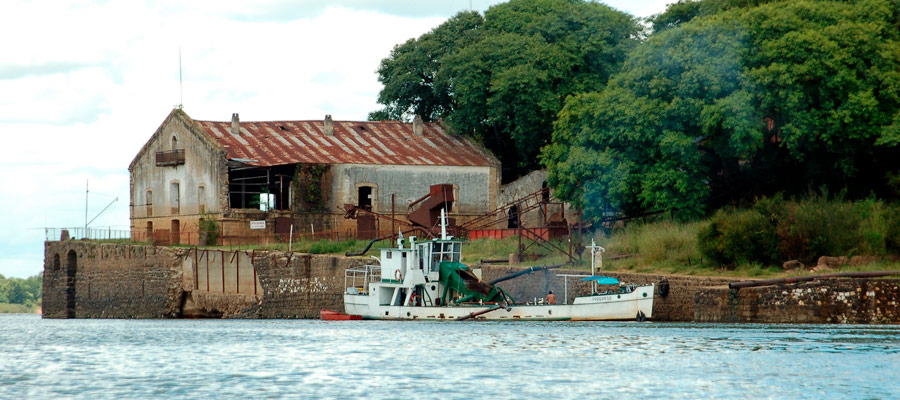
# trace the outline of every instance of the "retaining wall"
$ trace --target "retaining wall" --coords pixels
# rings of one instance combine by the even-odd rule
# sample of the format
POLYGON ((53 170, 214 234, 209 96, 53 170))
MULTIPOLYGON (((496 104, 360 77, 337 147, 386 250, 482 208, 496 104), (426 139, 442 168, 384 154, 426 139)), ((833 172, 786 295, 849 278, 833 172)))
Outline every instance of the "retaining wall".
POLYGON ((900 279, 829 279, 817 281, 743 289, 713 288, 698 292, 695 320, 703 322, 804 323, 900 324, 900 279))
MULTIPOLYGON (((272 251, 227 251, 95 243, 69 240, 58 242, 46 242, 43 296, 43 310, 45 318, 184 318, 197 317, 274 318, 318 318, 320 309, 343 310, 344 270, 372 262, 368 257, 353 258, 272 251)), ((900 279, 836 279, 787 285, 729 290, 726 284, 734 279, 670 275, 603 272, 626 283, 657 284, 652 318, 657 321, 851 323, 900 323, 900 279), (670 289, 665 297, 661 295, 658 284, 665 279, 670 289)), ((585 275, 586 271, 556 269, 534 273, 497 284, 520 302, 530 301, 553 290, 558 302, 571 302, 574 296, 589 293, 590 285, 570 276, 566 287, 564 274, 585 275)), ((508 266, 482 266, 483 281, 490 281, 521 270, 508 266)))

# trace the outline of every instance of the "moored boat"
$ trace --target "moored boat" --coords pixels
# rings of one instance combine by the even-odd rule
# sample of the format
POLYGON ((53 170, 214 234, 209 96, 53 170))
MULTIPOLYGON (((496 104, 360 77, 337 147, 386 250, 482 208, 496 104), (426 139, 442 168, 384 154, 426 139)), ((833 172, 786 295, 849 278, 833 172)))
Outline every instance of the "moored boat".
POLYGON ((366 319, 427 320, 529 320, 544 321, 561 320, 580 321, 643 320, 652 318, 654 285, 621 285, 601 293, 595 291, 597 275, 584 276, 585 280, 594 280, 591 295, 576 296, 571 304, 551 304, 540 302, 520 304, 501 288, 482 281, 480 269, 473 269, 461 263, 462 240, 447 236, 442 209, 442 232, 439 238, 417 242, 415 237, 410 237, 408 245, 402 236, 397 239, 397 248, 385 248, 380 250, 379 264, 346 270, 344 300, 346 314, 366 319))

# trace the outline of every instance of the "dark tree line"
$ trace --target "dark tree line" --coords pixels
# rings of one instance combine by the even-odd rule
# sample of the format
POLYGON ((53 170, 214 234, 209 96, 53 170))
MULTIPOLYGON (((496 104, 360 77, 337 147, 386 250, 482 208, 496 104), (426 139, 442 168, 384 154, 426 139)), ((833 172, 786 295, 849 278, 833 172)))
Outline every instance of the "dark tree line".
POLYGON ((378 100, 386 106, 370 118, 408 119, 416 113, 428 120, 444 119, 457 132, 477 138, 502 161, 505 182, 540 166, 547 168, 557 196, 580 205, 588 217, 599 218, 605 208, 631 213, 673 209, 683 219, 703 215, 725 204, 739 204, 772 193, 798 193, 825 188, 834 192, 846 190, 849 196, 895 199, 900 193, 900 33, 900 0, 723 0, 679 1, 648 21, 651 28, 645 33, 634 18, 597 3, 579 0, 514 0, 491 8, 483 15, 463 12, 425 35, 397 46, 382 63, 378 74, 385 87, 378 100))
POLYGON ((42 295, 42 275, 39 274, 26 279, 16 278, 7 278, 0 274, 0 303, 6 303, 30 305, 40 302, 42 295))

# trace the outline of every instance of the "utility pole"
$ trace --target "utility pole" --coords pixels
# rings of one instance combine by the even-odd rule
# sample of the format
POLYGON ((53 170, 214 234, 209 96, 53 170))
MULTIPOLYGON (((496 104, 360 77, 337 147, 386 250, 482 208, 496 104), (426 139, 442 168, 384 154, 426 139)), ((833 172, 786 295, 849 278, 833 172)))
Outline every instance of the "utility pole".
POLYGON ((85 217, 84 234, 84 238, 86 239, 88 235, 87 231, 88 227, 88 206, 89 184, 89 180, 86 180, 86 184, 85 205, 85 217))

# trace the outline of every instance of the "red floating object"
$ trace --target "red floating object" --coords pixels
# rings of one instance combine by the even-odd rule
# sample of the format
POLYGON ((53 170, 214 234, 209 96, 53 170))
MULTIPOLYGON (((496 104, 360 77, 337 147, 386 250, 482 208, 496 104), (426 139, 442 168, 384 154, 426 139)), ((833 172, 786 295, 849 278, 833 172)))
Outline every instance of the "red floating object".
POLYGON ((320 318, 323 320, 335 321, 352 320, 360 320, 363 318, 359 315, 350 315, 338 312, 322 309, 320 312, 320 318))

